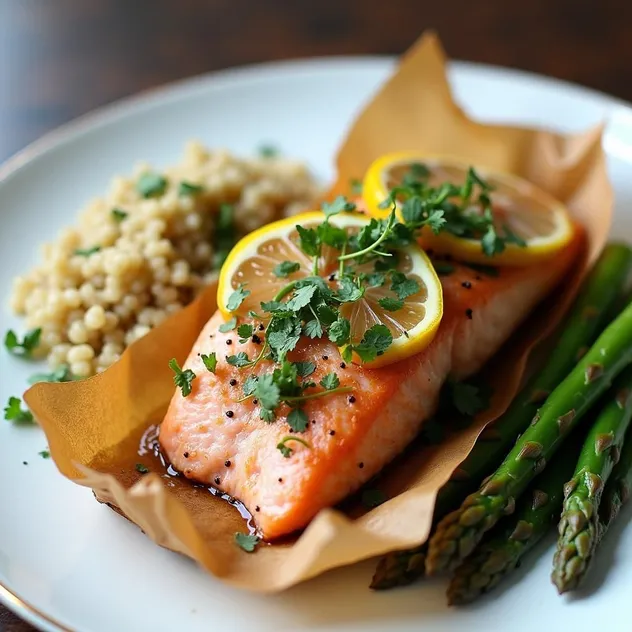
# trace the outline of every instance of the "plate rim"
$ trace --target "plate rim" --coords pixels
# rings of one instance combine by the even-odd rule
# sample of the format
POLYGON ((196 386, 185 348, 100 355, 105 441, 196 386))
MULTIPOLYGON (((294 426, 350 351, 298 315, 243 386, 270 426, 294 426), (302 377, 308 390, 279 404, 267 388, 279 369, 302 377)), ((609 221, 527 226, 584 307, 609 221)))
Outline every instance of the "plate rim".
MULTIPOLYGON (((34 160, 50 152, 95 127, 108 124, 138 108, 149 107, 195 89, 203 89, 210 83, 220 89, 254 81, 267 81, 271 75, 281 74, 290 78, 292 74, 345 72, 344 66, 365 66, 367 70, 378 67, 387 68, 394 65, 399 56, 389 55, 336 55, 296 58, 234 66, 191 76, 158 85, 101 105, 48 131, 11 155, 0 164, 0 196, 3 185, 13 174, 26 167, 34 160)), ((598 90, 569 81, 529 71, 504 66, 459 60, 448 60, 448 73, 453 79, 453 73, 499 75, 514 80, 536 84, 536 88, 560 88, 573 92, 576 97, 593 101, 607 107, 624 112, 632 118, 632 103, 598 90)), ((0 604, 30 624, 46 632, 81 632, 62 623, 19 595, 5 583, 0 580, 0 604)))

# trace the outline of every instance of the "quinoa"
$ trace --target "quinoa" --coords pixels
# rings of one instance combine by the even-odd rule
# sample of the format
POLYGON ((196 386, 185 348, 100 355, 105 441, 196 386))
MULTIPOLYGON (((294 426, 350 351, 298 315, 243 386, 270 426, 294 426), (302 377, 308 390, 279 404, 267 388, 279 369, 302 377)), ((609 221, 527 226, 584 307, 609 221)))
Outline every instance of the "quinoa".
POLYGON ((138 164, 131 177, 114 177, 106 196, 93 199, 80 214, 77 225, 63 230, 56 241, 43 246, 43 262, 25 275, 16 278, 10 302, 13 310, 25 318, 27 327, 43 329, 38 353, 46 355, 52 368, 67 364, 75 376, 84 377, 103 371, 120 357, 126 347, 193 300, 196 294, 215 277, 218 267, 234 240, 266 223, 310 208, 320 192, 304 163, 279 157, 239 158, 225 151, 209 151, 196 141, 187 145, 181 162, 159 173, 147 164, 138 164))

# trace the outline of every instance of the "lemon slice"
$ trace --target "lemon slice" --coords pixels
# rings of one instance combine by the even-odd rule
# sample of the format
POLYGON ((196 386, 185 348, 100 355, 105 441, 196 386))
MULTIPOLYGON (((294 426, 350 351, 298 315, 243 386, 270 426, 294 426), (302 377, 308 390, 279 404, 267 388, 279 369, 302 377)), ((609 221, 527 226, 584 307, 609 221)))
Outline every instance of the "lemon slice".
MULTIPOLYGON (((480 238, 461 237, 444 230, 435 236, 428 228, 423 230, 420 242, 423 247, 467 261, 476 263, 519 266, 533 264, 554 256, 569 243, 574 233, 573 223, 565 206, 547 193, 524 179, 509 174, 495 172, 477 167, 476 172, 493 188, 490 197, 496 232, 500 238, 507 236, 509 231, 523 241, 525 245, 508 242, 503 251, 490 256, 483 251, 480 238)), ((465 182, 469 165, 451 157, 425 156, 412 152, 399 152, 385 155, 373 162, 366 173, 363 184, 363 196, 369 215, 382 218, 389 214, 390 209, 380 208, 380 204, 387 198, 391 189, 402 183, 408 174, 421 173, 424 167, 427 171, 426 182, 434 188, 446 182, 460 186, 465 182)), ((481 215, 480 205, 473 205, 464 212, 481 215)))
MULTIPOLYGON (((270 301, 290 282, 316 274, 324 279, 332 289, 338 290, 339 250, 325 246, 314 270, 314 259, 306 255, 299 246, 299 237, 296 225, 312 229, 324 222, 326 216, 321 212, 309 212, 269 224, 248 235, 235 245, 221 269, 218 286, 218 308, 228 318, 234 315, 246 316, 250 310, 261 312, 261 302, 270 301), (231 312, 228 307, 230 297, 240 286, 249 292, 237 309, 231 312), (296 263, 292 272, 281 278, 274 271, 285 262, 296 263)), ((341 304, 340 313, 351 323, 351 345, 359 344, 367 330, 376 325, 386 325, 394 340, 383 353, 364 365, 373 368, 389 364, 419 352, 431 342, 440 323, 443 309, 441 284, 429 259, 416 243, 397 251, 395 271, 385 274, 384 283, 377 285, 366 284, 363 298, 354 302, 341 304), (380 299, 398 300, 397 290, 392 288, 394 274, 400 273, 416 284, 417 290, 403 299, 403 306, 390 312, 380 304, 380 299)), ((329 218, 329 223, 352 234, 357 233, 371 221, 365 215, 344 213, 329 218)), ((370 261, 353 267, 355 275, 374 273, 374 263, 370 261)), ((354 362, 361 362, 354 354, 354 362)))

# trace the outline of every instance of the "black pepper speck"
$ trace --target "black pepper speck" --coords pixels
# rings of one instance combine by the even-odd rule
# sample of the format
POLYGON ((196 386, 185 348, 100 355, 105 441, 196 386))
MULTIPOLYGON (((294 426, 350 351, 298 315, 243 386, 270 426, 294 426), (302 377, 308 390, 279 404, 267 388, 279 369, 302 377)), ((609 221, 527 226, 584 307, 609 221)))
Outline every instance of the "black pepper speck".
POLYGON ((219 485, 220 483, 220 479, 219 477, 215 477, 214 481, 215 485, 219 485))
POLYGON ((224 465, 226 466, 224 467, 229 467, 231 466, 231 462, 230 460, 226 460, 224 465))
POLYGON ((261 338, 256 334, 255 333, 252 337, 252 342, 256 344, 261 344, 261 338))
POLYGON ((278 478, 278 482, 281 483, 283 482, 283 479, 282 478, 278 478))
POLYGON ((335 274, 333 273, 331 274, 330 274, 328 278, 330 282, 333 282, 335 279, 335 274))
POLYGON ((256 506, 255 509, 256 512, 260 512, 260 507, 258 506, 256 506))
POLYGON ((325 361, 329 359, 328 355, 324 355, 323 354, 322 359, 325 361))
POLYGON ((229 410, 225 413, 228 418, 232 418, 234 416, 234 412, 231 410, 229 410))
POLYGON ((330 430, 329 433, 330 436, 334 436, 335 434, 335 430, 330 430))
POLYGON ((23 465, 28 465, 28 462, 27 461, 23 461, 23 465))
POLYGON ((256 405, 258 404, 258 400, 256 399, 257 398, 253 399, 253 404, 256 405))
POLYGON ((264 331, 265 328, 263 324, 261 324, 258 326, 258 330, 260 331, 264 331))
POLYGON ((465 310, 465 315, 466 313, 467 318, 471 320, 473 316, 473 312, 472 309, 469 308, 465 310))
POLYGON ((314 425, 316 424, 316 420, 314 419, 310 421, 312 422, 311 423, 314 425))
POLYGON ((466 289, 471 289, 472 285, 470 281, 463 281, 461 285, 466 289))
POLYGON ((340 368, 343 369, 347 368, 346 367, 346 363, 345 362, 341 362, 340 364, 340 368))
POLYGON ((364 463, 362 462, 361 461, 358 465, 358 466, 361 470, 364 466, 364 463))
POLYGON ((227 339, 226 342, 227 345, 231 345, 232 343, 232 339, 227 339))
POLYGON ((229 382, 230 386, 235 386, 237 384, 237 380, 233 378, 229 382))
POLYGON ((355 403, 356 399, 355 396, 351 395, 350 397, 349 395, 348 402, 351 404, 355 403))
POLYGON ((479 275, 476 275, 475 278, 477 281, 481 281, 482 279, 483 278, 479 275))
POLYGON ((187 451, 186 450, 183 454, 184 458, 189 458, 189 452, 187 451))

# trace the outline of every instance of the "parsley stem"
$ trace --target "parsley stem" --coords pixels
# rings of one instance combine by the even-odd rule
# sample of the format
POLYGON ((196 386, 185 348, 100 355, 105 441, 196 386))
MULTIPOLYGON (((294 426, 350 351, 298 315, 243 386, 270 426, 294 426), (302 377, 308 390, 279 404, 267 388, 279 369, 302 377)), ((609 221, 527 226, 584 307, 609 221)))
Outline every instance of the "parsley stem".
POLYGON ((281 439, 280 444, 284 445, 289 441, 295 441, 299 443, 308 448, 311 448, 311 445, 305 440, 299 437, 291 435, 287 435, 281 439))
POLYGON ((312 271, 314 276, 316 276, 318 275, 318 271, 319 255, 315 255, 313 258, 313 269, 312 271))
MULTIPOLYGON (((382 233, 374 243, 360 251, 346 254, 338 257, 338 261, 343 261, 363 256, 376 249, 390 234, 396 218, 393 210, 388 218, 386 225, 382 233)), ((392 256, 392 253, 384 253, 388 256, 392 256)))
POLYGON ((286 285, 274 296, 273 301, 279 301, 292 291, 296 285, 298 281, 292 281, 286 285))
POLYGON ((339 256, 339 279, 343 279, 342 278, 344 274, 344 261, 343 257, 347 254, 346 253, 347 242, 344 242, 342 246, 340 258, 339 256))
POLYGON ((340 387, 335 389, 319 391, 314 393, 306 394, 308 395, 292 396, 282 397, 282 400, 287 403, 293 403, 300 402, 311 399, 314 399, 334 394, 341 394, 350 392, 354 389, 351 387, 340 387))

